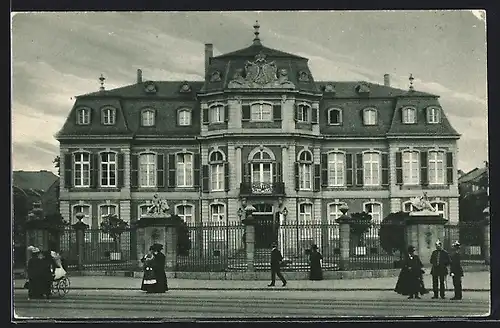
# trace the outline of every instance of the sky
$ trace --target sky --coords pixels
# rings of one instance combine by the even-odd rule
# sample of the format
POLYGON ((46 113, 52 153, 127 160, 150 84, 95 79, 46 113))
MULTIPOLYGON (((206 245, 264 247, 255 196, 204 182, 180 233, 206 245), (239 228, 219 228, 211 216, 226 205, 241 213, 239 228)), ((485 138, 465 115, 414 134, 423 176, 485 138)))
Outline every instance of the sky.
POLYGON ((309 58, 309 65, 315 80, 346 81, 366 81, 383 84, 383 74, 390 73, 392 86, 407 89, 409 84, 408 77, 413 73, 415 89, 440 95, 440 102, 452 125, 462 136, 459 142, 459 169, 466 171, 483 166, 488 157, 486 21, 484 11, 370 11, 356 12, 334 11, 296 12, 166 12, 15 13, 11 18, 12 48, 12 165, 14 170, 55 170, 52 161, 58 154, 58 143, 54 136, 62 126, 73 105, 75 96, 99 90, 99 75, 106 76, 105 88, 111 89, 135 83, 137 68, 142 69, 144 80, 202 80, 204 69, 204 43, 213 43, 215 56, 249 46, 253 38, 253 25, 257 19, 260 24, 260 37, 263 45, 309 58))

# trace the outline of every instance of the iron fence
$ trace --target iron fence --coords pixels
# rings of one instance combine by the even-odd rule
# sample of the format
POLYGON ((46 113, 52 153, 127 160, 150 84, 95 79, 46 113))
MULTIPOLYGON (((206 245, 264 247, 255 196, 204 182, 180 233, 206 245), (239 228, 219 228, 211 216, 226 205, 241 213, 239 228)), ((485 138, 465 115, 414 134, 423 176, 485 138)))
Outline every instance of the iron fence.
POLYGON ((446 225, 444 231, 444 238, 443 247, 450 252, 453 248, 452 244, 456 241, 459 241, 461 245, 461 258, 463 262, 483 262, 485 252, 484 245, 485 238, 484 233, 484 224, 481 222, 462 222, 457 225, 446 225))

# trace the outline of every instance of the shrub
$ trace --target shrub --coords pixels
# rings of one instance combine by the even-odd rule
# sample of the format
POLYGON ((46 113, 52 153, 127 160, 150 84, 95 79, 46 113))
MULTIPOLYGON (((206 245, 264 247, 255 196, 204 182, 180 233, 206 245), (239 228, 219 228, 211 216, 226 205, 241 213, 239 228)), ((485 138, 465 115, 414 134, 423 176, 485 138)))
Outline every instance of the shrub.
POLYGON ((400 254, 404 253, 406 248, 405 231, 405 221, 409 218, 409 214, 405 212, 397 212, 395 213, 391 213, 386 217, 382 220, 379 232, 380 244, 382 248, 389 254, 393 254, 395 250, 400 250, 400 254))

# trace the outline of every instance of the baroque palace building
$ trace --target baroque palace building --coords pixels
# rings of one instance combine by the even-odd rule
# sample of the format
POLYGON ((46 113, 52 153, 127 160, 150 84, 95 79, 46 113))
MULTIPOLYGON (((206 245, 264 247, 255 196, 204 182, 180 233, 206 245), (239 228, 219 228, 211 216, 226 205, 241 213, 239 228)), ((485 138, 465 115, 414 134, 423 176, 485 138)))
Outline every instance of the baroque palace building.
MULTIPOLYGON (((192 225, 214 222, 229 224, 240 221, 238 210, 251 203, 256 209, 254 216, 257 220, 308 223, 333 223, 341 214, 338 208, 346 202, 352 212, 370 212, 374 222, 379 222, 391 212, 410 211, 410 198, 426 193, 433 206, 452 224, 458 224, 457 141, 460 136, 452 127, 439 103, 438 96, 414 90, 411 76, 409 91, 393 88, 386 73, 383 85, 364 82, 315 81, 308 66, 308 59, 266 47, 261 42, 256 24, 255 38, 249 47, 214 57, 212 44, 205 44, 205 81, 143 81, 141 69, 137 71, 137 83, 111 90, 100 89, 96 92, 78 96, 57 138, 60 143, 61 173, 60 211, 65 219, 76 222, 75 213, 83 212, 90 227, 98 229, 102 215, 113 213, 130 222, 138 220, 155 193, 168 201, 170 208, 192 225), (288 214, 282 215, 285 206, 288 214)), ((266 240, 259 246, 268 247, 266 240)))

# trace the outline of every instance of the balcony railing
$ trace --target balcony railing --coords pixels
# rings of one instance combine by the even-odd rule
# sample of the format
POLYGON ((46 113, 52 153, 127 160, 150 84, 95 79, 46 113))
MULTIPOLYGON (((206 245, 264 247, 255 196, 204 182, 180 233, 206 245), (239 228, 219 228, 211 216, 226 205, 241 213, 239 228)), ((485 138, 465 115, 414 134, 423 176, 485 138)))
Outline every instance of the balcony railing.
POLYGON ((284 184, 283 182, 264 183, 260 182, 255 182, 253 183, 241 183, 240 188, 240 195, 285 195, 284 184))

